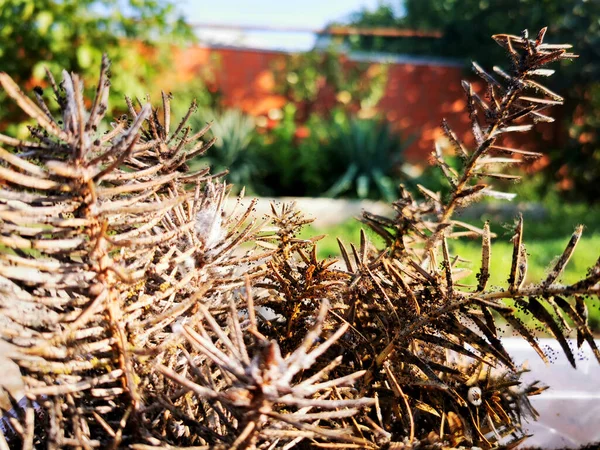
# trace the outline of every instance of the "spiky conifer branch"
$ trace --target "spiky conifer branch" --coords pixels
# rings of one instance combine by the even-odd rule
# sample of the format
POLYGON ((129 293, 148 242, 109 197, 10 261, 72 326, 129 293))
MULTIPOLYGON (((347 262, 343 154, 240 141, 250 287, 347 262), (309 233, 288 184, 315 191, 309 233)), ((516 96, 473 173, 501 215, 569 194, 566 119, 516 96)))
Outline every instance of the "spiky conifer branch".
POLYGON ((552 74, 541 65, 571 56, 564 47, 543 44, 544 29, 533 42, 524 36, 494 36, 508 50, 512 67, 510 75, 495 67, 504 84, 475 64, 475 70, 487 84, 487 101, 464 83, 476 148, 470 152, 444 122, 447 138, 466 162, 460 173, 451 168, 437 148, 434 157, 453 189, 448 200, 420 185, 425 201, 418 201, 404 188, 395 204, 396 218, 386 218, 366 213, 362 220, 385 239, 385 249, 377 250, 362 231, 358 247, 341 245, 343 267, 317 259, 315 239, 297 239, 296 232, 309 221, 291 206, 273 207, 270 230, 251 217, 252 206, 240 214, 223 211, 228 187, 207 170, 190 173, 186 162, 205 151, 215 141, 202 139, 210 125, 196 131, 186 126, 195 104, 171 132, 170 95, 162 95, 162 113, 138 100, 125 99, 130 116, 116 119, 106 133, 100 133, 109 85, 108 61, 104 59, 95 97, 87 114, 78 77, 65 72, 60 86, 49 76, 62 118, 57 121, 37 88, 34 103, 3 73, 0 83, 19 106, 38 122, 25 142, 0 134, 0 142, 13 150, 0 149, 0 326, 23 376, 26 396, 0 422, 10 446, 61 448, 309 448, 313 445, 348 448, 394 448, 405 444, 495 447, 508 440, 512 446, 522 442, 521 417, 535 414, 527 399, 544 388, 520 385, 521 369, 515 366, 499 338, 498 314, 523 335, 542 358, 547 358, 530 331, 503 299, 512 299, 555 335, 573 365, 576 361, 566 336, 570 329, 576 330, 578 347, 586 341, 600 360, 587 320, 586 296, 597 296, 600 289, 600 259, 583 280, 568 286, 559 282, 583 230, 578 228, 548 276, 539 285, 528 285, 522 220, 515 230, 513 259, 506 290, 488 288, 492 235, 488 223, 481 229, 452 218, 457 207, 483 194, 501 196, 476 178, 506 176, 487 168, 516 161, 495 153, 526 158, 538 153, 501 146, 497 136, 531 127, 520 120, 548 120, 544 109, 558 102, 558 97, 530 78, 552 74), (463 286, 464 261, 452 252, 451 239, 476 236, 482 238, 482 263, 477 286, 463 286), (524 92, 530 87, 544 94, 538 99, 524 92), (255 241, 256 248, 241 251, 241 243, 255 241))

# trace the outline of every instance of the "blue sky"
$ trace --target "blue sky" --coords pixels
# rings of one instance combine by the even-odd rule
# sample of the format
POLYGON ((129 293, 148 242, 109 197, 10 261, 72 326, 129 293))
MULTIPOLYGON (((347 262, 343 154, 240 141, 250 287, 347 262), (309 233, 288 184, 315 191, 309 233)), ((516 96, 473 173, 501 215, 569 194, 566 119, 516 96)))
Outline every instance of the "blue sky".
MULTIPOLYGON (((188 23, 206 23, 236 25, 258 25, 298 27, 320 29, 331 21, 347 19, 350 14, 363 8, 375 9, 381 0, 302 0, 298 1, 278 0, 180 0, 178 4, 188 23)), ((311 48, 314 42, 314 36, 306 33, 249 32, 201 29, 196 32, 202 40, 228 44, 277 49, 298 50, 306 50, 311 48)))

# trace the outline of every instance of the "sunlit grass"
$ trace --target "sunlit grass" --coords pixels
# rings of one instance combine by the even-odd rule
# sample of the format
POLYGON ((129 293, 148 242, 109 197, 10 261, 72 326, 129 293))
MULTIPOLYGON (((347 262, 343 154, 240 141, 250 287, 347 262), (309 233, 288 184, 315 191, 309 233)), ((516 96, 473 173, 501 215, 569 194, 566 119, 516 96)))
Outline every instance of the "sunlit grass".
MULTIPOLYGON (((571 235, 562 233, 570 227, 569 221, 573 221, 578 218, 565 218, 560 224, 549 221, 542 224, 533 224, 527 234, 527 223, 525 227, 526 233, 525 243, 528 255, 528 267, 526 283, 538 283, 544 279, 556 258, 562 253, 571 235), (542 239, 535 239, 531 232, 537 228, 546 230, 542 239), (561 236, 549 237, 553 228, 561 236)), ((352 243, 358 245, 361 228, 365 229, 368 237, 378 247, 382 247, 382 241, 378 236, 356 220, 350 220, 335 226, 323 228, 306 227, 299 237, 306 237, 324 234, 327 235, 317 244, 319 258, 329 258, 341 256, 336 238, 337 236, 348 246, 352 243)), ((568 284, 573 283, 586 276, 588 269, 594 265, 600 253, 600 230, 593 227, 584 233, 572 257, 558 281, 568 284)), ((511 265, 513 245, 510 241, 511 231, 499 229, 495 231, 498 236, 492 240, 492 254, 488 287, 506 287, 511 265)), ((469 262, 460 264, 472 271, 470 275, 459 281, 463 284, 476 286, 476 277, 481 265, 481 242, 477 240, 462 239, 448 242, 451 255, 458 255, 469 262)), ((588 305, 591 325, 596 332, 600 331, 600 304, 596 302, 588 305)))

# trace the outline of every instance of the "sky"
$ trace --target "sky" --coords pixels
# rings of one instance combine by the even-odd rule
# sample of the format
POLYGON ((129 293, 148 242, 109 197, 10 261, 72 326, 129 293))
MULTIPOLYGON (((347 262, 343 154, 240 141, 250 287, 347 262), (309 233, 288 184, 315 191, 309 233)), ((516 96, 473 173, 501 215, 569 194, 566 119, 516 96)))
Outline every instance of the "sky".
MULTIPOLYGON (((182 0, 178 2, 179 8, 188 23, 202 23, 236 25, 257 25, 321 29, 329 22, 346 20, 350 14, 365 8, 373 11, 382 0, 209 0, 182 0)), ((196 29, 198 36, 202 41, 231 45, 241 45, 262 48, 292 50, 307 50, 313 47, 315 36, 309 33, 247 32, 207 29, 196 29)))

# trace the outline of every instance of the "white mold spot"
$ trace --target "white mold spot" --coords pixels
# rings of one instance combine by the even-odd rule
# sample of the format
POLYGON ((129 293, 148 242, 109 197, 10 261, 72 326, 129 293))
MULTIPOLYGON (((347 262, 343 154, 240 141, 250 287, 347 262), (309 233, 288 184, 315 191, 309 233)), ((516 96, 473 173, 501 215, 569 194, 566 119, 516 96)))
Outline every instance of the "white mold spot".
POLYGON ((478 387, 471 387, 468 392, 468 401, 475 406, 480 406, 482 403, 482 392, 480 388, 478 387))

